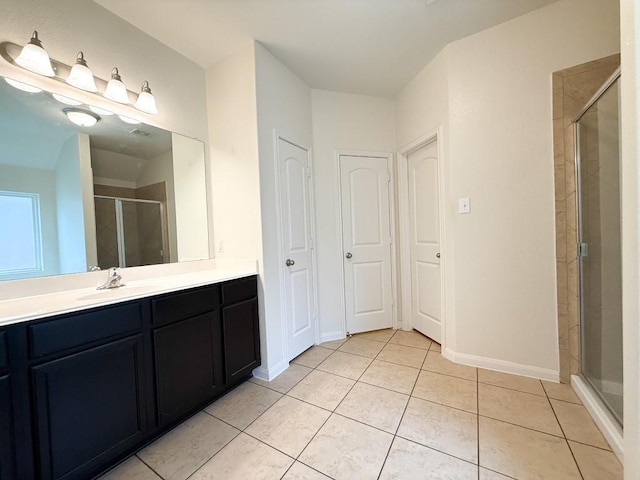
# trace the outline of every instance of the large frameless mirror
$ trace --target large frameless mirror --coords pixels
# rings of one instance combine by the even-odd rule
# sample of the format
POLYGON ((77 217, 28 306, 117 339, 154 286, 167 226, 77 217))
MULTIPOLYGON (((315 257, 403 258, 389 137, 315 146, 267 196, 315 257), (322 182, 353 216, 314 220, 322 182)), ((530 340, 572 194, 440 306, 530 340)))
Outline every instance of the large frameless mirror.
POLYGON ((63 97, 56 97, 44 91, 28 92, 15 88, 0 78, 0 223, 3 233, 0 237, 0 281, 82 272, 97 268, 139 266, 209 258, 204 146, 202 142, 99 110, 63 97))

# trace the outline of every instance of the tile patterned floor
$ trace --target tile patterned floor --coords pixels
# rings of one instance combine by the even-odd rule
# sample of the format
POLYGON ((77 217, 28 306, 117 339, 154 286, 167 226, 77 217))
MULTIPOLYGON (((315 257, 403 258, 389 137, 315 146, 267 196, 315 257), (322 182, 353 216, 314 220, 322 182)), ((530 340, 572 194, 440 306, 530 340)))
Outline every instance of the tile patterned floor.
POLYGON ((416 332, 386 330, 370 332, 313 347, 292 361, 290 368, 270 383, 251 379, 171 431, 104 476, 102 480, 144 480, 281 479, 285 480, 358 479, 452 479, 457 480, 546 479, 622 480, 622 467, 570 386, 458 365, 441 356, 439 345, 416 332))

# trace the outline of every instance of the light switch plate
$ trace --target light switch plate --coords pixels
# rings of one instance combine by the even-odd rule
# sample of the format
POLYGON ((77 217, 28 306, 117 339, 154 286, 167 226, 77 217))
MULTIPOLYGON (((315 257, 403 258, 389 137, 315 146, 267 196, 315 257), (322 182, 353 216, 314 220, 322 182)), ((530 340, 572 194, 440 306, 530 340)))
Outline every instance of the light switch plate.
POLYGON ((463 198, 459 198, 458 203, 458 212, 461 214, 465 214, 470 213, 470 201, 469 197, 465 197, 463 198))

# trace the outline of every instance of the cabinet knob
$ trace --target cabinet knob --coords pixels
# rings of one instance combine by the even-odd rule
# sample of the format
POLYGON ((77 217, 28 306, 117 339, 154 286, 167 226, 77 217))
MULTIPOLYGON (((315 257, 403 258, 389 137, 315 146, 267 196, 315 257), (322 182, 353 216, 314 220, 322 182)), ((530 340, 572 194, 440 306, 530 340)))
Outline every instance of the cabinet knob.
POLYGON ((351 259, 352 258, 352 254, 349 252, 347 252, 345 256, 347 259, 351 259))
POLYGON ((441 258, 441 254, 439 252, 437 253, 436 254, 436 258, 439 258, 437 259, 441 258))
POLYGON ((289 267, 295 265, 295 261, 291 259, 287 259, 285 263, 287 264, 285 265, 289 267))

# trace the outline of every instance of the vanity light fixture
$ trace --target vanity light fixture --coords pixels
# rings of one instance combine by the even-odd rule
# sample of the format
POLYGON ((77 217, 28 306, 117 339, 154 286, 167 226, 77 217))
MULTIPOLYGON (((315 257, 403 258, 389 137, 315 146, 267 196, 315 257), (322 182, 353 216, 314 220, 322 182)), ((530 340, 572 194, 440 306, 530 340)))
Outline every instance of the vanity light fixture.
POLYGON ((63 111, 70 121, 75 124, 81 127, 90 127, 95 125, 100 119, 100 117, 94 113, 88 111, 83 109, 73 108, 64 108, 63 111))
POLYGON ((92 72, 89 68, 85 59, 82 51, 79 51, 77 57, 76 62, 73 66, 69 75, 66 81, 68 84, 80 89, 91 92, 97 92, 97 89, 92 72))
POLYGON ((143 123, 137 120, 123 115, 119 115, 119 117, 123 122, 135 125, 143 123))
POLYGON ((42 89, 8 78, 5 77, 5 81, 10 85, 13 87, 28 93, 38 93, 42 92, 42 89))
POLYGON ((148 81, 144 81, 142 86, 141 91, 136 102, 134 106, 139 110, 149 114, 157 114, 158 112, 154 96, 152 94, 148 81))
POLYGON ((67 105, 74 106, 78 106, 83 104, 83 102, 76 100, 72 98, 61 95, 56 93, 52 93, 53 98, 59 102, 64 104, 67 105))
POLYGON ((90 110, 99 115, 108 116, 113 115, 113 112, 91 105, 89 106, 90 110))
POLYGON ((130 103, 130 101, 126 87, 123 83, 117 67, 114 67, 111 74, 111 78, 108 83, 103 96, 106 98, 119 103, 128 104, 130 103))
POLYGON ((37 74, 49 77, 55 76, 55 73, 52 67, 50 57, 44 49, 40 40, 39 40, 37 31, 34 31, 30 40, 22 49, 21 53, 19 55, 15 60, 16 63, 22 67, 37 74))

